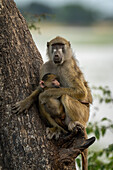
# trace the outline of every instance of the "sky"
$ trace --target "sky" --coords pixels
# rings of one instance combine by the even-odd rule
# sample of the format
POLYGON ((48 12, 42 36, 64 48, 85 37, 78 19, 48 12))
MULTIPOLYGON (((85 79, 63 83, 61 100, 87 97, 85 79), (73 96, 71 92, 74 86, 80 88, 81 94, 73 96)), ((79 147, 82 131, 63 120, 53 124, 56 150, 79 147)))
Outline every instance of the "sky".
POLYGON ((85 6, 93 9, 94 8, 98 10, 100 10, 104 13, 108 14, 109 15, 113 14, 113 0, 13 0, 15 1, 17 5, 21 5, 21 6, 25 4, 28 4, 32 2, 39 2, 45 4, 47 4, 49 6, 59 6, 69 3, 77 3, 84 4, 85 6))

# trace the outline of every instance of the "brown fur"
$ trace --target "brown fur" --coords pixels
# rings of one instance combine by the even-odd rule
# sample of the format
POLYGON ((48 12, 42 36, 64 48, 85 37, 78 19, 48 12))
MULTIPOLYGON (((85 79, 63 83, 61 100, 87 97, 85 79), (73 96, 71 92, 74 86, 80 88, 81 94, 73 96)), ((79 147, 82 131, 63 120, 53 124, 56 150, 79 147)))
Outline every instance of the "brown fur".
MULTIPOLYGON (((47 90, 40 94, 40 96, 39 100, 43 99, 48 97, 61 98, 61 102, 64 108, 66 115, 65 124, 69 125, 68 126, 68 129, 71 130, 78 125, 81 125, 83 128, 86 127, 87 122, 89 118, 89 104, 92 103, 92 97, 90 89, 87 82, 85 80, 83 74, 77 64, 76 60, 73 55, 70 45, 68 41, 61 37, 56 37, 56 38, 47 43, 47 53, 49 57, 49 61, 47 62, 42 66, 40 75, 42 76, 47 73, 52 73, 56 75, 59 79, 62 86, 60 89, 53 89, 51 88, 47 90), (60 50, 56 52, 52 53, 52 49, 54 45, 58 45, 56 44, 64 44, 65 49, 65 53, 61 52, 60 50), (60 57, 62 57, 62 62, 60 63, 55 63, 54 60, 56 54, 60 57)), ((43 104, 42 102, 40 108, 43 108, 43 111, 46 112, 46 107, 45 109, 43 104)), ((87 169, 87 161, 85 160, 85 169, 87 169)), ((84 155, 85 153, 85 158, 87 157, 87 150, 85 150, 84 155)), ((85 133, 87 137, 86 130, 85 132, 85 133)))
POLYGON ((46 97, 50 97, 50 96, 58 98, 64 95, 67 95, 66 100, 63 101, 63 99, 62 99, 62 103, 67 113, 70 118, 71 116, 73 121, 77 121, 80 122, 85 128, 89 117, 89 107, 84 103, 92 103, 92 98, 90 90, 87 83, 84 78, 83 74, 78 66, 76 61, 73 56, 68 41, 61 38, 62 37, 57 37, 57 38, 50 41, 50 43, 48 43, 48 53, 50 60, 43 65, 41 71, 41 77, 47 73, 50 73, 48 72, 55 74, 59 79, 62 86, 60 89, 49 89, 40 94, 40 98, 43 99, 46 97), (64 54, 64 60, 62 64, 56 64, 54 63, 52 58, 51 57, 51 53, 50 49, 53 42, 54 45, 54 41, 56 43, 65 43, 65 46, 66 50, 70 50, 68 52, 64 54), (69 55, 70 53, 70 56, 66 56, 67 54, 69 55), (71 114, 70 112, 71 109, 71 114), (71 100, 70 98, 71 96, 71 100))

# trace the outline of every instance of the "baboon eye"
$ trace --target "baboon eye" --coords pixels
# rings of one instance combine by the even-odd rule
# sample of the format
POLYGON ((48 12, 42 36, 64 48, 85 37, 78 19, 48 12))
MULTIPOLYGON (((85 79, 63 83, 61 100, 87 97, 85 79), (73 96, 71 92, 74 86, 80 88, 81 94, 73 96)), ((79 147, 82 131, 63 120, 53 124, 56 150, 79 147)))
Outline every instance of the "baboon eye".
POLYGON ((56 51, 56 48, 52 47, 52 53, 56 51))
POLYGON ((62 50, 64 54, 65 51, 64 46, 62 46, 62 50))

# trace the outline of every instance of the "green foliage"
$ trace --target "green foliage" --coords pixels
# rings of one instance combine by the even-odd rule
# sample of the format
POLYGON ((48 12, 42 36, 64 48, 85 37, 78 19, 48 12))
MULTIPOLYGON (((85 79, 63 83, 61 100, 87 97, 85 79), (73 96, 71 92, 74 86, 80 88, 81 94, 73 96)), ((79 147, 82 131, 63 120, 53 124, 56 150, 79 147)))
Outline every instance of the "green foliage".
POLYGON ((52 15, 46 14, 39 14, 41 15, 35 14, 36 15, 28 13, 25 13, 23 14, 26 19, 29 29, 31 29, 38 30, 40 34, 40 29, 41 28, 37 27, 37 23, 39 23, 43 20, 46 20, 48 16, 49 17, 52 17, 52 15))
MULTIPOLYGON (((36 2, 32 2, 32 3, 26 6, 22 6, 19 8, 23 15, 25 16, 24 14, 25 12, 31 14, 31 15, 35 15, 48 14, 56 16, 55 18, 54 16, 54 22, 58 21, 56 22, 60 23, 58 22, 69 24, 75 25, 73 24, 80 25, 90 25, 94 22, 98 20, 99 17, 100 19, 100 13, 96 11, 92 10, 89 9, 80 4, 69 4, 65 6, 58 7, 58 6, 53 8, 43 4, 36 2)), ((50 17, 45 18, 48 20, 49 18, 50 17)), ((51 21, 50 19, 49 21, 51 21)))
POLYGON ((97 16, 97 12, 90 10, 89 9, 84 7, 84 6, 78 4, 74 5, 76 4, 70 4, 72 5, 67 5, 58 9, 57 18, 58 20, 69 24, 84 25, 89 25, 91 24, 96 20, 97 16))
POLYGON ((98 99, 100 103, 105 102, 105 103, 109 103, 113 102, 113 100, 111 92, 108 86, 104 87, 101 86, 97 87, 94 86, 93 88, 97 93, 98 91, 98 94, 94 94, 95 98, 97 98, 98 99))
POLYGON ((86 130, 87 130, 87 134, 94 134, 96 137, 98 141, 102 135, 102 137, 106 134, 107 130, 110 130, 111 129, 112 131, 113 127, 113 123, 110 119, 103 117, 105 118, 102 118, 99 122, 95 122, 93 123, 89 122, 88 126, 86 130), (103 122, 105 122, 105 120, 107 125, 104 125, 103 122))
MULTIPOLYGON (((96 151, 93 150, 89 151, 88 158, 88 170, 113 170, 113 143, 106 148, 96 151)), ((87 129, 87 134, 92 134, 97 138, 95 139, 99 140, 106 135, 107 130, 113 130, 113 122, 112 120, 107 118, 108 117, 103 117, 99 122, 97 121, 93 122, 95 123, 89 122, 87 129)), ((93 87, 93 88, 96 92, 97 93, 98 91, 98 95, 95 95, 96 99, 98 99, 100 103, 105 102, 105 104, 111 103, 112 105, 113 101, 112 95, 110 90, 107 86, 104 88, 100 86, 101 87, 93 87)), ((78 167, 81 169, 81 163, 80 165, 81 159, 79 156, 76 160, 77 162, 78 167)))
POLYGON ((54 15, 52 11, 54 10, 52 9, 46 5, 40 3, 34 2, 30 3, 29 5, 25 6, 20 6, 19 9, 24 17, 25 17, 26 20, 29 28, 30 29, 38 30, 39 34, 40 33, 40 29, 41 28, 37 27, 37 23, 39 24, 41 21, 51 19, 53 16, 54 18, 54 15))
POLYGON ((81 156, 79 156, 78 158, 77 156, 76 162, 79 168, 81 168, 81 156))
POLYGON ((45 13, 53 14, 51 13, 53 13, 52 10, 53 12, 52 8, 46 5, 36 2, 31 2, 31 3, 25 6, 26 5, 23 6, 22 4, 19 8, 19 9, 23 15, 25 12, 28 13, 35 15, 35 14, 39 15, 45 13))
POLYGON ((91 151, 89 152, 89 156, 88 163, 89 161, 88 170, 93 170, 91 169, 96 170, 102 170, 100 169, 105 170, 113 170, 113 160, 112 162, 113 158, 113 144, 112 144, 108 146, 108 148, 98 151, 94 152, 95 151, 91 151))

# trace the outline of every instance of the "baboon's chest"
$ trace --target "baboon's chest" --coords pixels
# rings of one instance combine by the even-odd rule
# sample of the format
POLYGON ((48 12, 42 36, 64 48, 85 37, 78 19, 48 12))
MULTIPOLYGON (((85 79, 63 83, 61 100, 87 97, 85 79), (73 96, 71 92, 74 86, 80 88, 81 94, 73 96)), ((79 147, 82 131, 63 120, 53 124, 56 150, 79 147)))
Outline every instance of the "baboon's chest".
POLYGON ((69 86, 70 82, 69 84, 70 79, 70 75, 69 74, 70 70, 65 68, 65 69, 61 67, 57 70, 57 73, 60 80, 61 86, 65 87, 69 87, 69 86))

